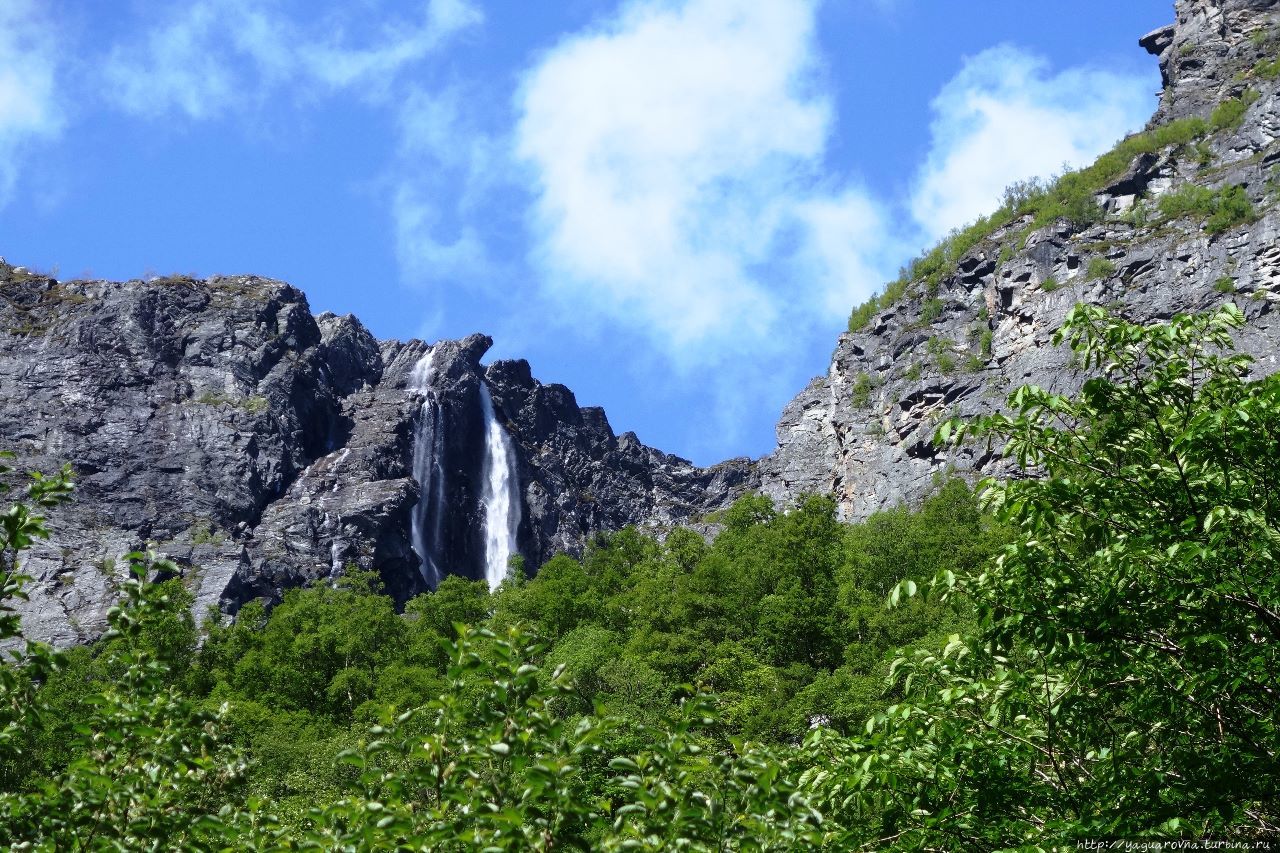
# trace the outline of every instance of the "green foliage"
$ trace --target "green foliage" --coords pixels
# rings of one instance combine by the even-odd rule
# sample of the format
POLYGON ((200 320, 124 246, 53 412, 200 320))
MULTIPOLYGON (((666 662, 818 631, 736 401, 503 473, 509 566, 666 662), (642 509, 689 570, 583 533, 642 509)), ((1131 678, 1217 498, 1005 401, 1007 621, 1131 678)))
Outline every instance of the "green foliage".
POLYGON ((914 361, 904 373, 904 378, 910 381, 918 381, 922 375, 922 366, 919 361, 914 361))
POLYGON ((71 761, 45 781, 26 790, 0 793, 0 841, 8 845, 34 844, 41 849, 152 849, 161 843, 168 849, 200 849, 222 843, 227 830, 245 816, 229 803, 242 766, 220 739, 221 713, 200 710, 167 681, 171 666, 186 664, 156 643, 157 633, 170 619, 169 585, 147 585, 143 579, 153 571, 173 571, 176 567, 138 553, 128 555, 133 579, 125 584, 126 604, 111 611, 103 667, 116 675, 85 700, 68 734, 71 761))
MULTIPOLYGON (((982 505, 962 481, 947 482, 915 512, 901 507, 852 525, 838 523, 833 499, 813 495, 780 512, 767 497, 749 494, 716 516, 717 538, 677 529, 662 542, 630 529, 596 539, 580 560, 562 555, 491 594, 485 584, 452 577, 396 614, 376 575, 352 570, 334 586, 292 591, 270 612, 255 602, 197 644, 186 592, 167 563, 131 554, 132 579, 102 643, 61 654, 28 644, 0 672, 0 843, 19 849, 653 850, 1059 849, 1097 838, 1268 840, 1280 825, 1280 728, 1273 709, 1280 686, 1280 533, 1280 374, 1250 382, 1248 359, 1227 352, 1244 316, 1230 303, 1212 313, 1138 327, 1093 306, 1076 306, 1055 337, 1090 376, 1074 398, 1024 386, 1009 397, 1007 413, 941 425, 935 443, 985 438, 1015 463, 1042 476, 986 482, 982 505)), ((0 525, 0 633, 9 640, 21 627, 6 601, 21 590, 16 556, 45 530, 35 510, 66 498, 66 476, 36 479, 0 525)), ((936 358, 954 345, 937 337, 927 347, 936 358)))
POLYGON ((931 325, 939 319, 945 306, 941 300, 934 298, 929 298, 922 304, 920 322, 923 325, 931 325))
MULTIPOLYGON (((0 641, 8 645, 21 638, 20 620, 12 601, 26 597, 22 587, 31 579, 22 572, 20 555, 38 539, 48 539, 49 533, 42 512, 66 501, 69 497, 72 485, 70 469, 64 467, 58 474, 47 476, 33 472, 24 485, 22 498, 15 500, 0 518, 0 641)), ((37 716, 36 686, 49 677, 59 663, 58 656, 45 645, 24 643, 8 650, 8 659, 0 669, 0 782, 11 784, 23 773, 23 765, 31 759, 25 754, 28 736, 37 716)), ((8 495, 13 489, 16 472, 5 463, 14 456, 6 451, 0 451, 0 495, 8 495)))
POLYGON ((217 546, 224 544, 226 538, 224 534, 220 531, 211 522, 200 526, 196 526, 191 529, 191 544, 196 545, 200 545, 211 544, 217 546))
POLYGON ((1176 191, 1165 194, 1159 201, 1159 209, 1164 216, 1170 219, 1188 216, 1206 219, 1206 231, 1211 234, 1218 234, 1236 225, 1256 221, 1257 214, 1243 187, 1237 186, 1225 186, 1216 191, 1194 184, 1185 184, 1176 191))
POLYGON ((1208 216, 1213 212, 1217 195, 1212 189, 1187 182, 1174 191, 1168 192, 1160 197, 1158 203, 1159 210, 1164 217, 1171 219, 1187 216, 1208 216))
POLYGON ((1058 289, 1061 286, 1054 276, 1050 276, 1040 283, 1040 289, 1046 293, 1051 293, 1058 289))
MULTIPOLYGON (((921 282, 930 298, 936 296, 943 280, 954 273, 956 264, 966 255, 998 231, 1020 220, 1031 219, 1022 232, 1022 242, 1030 231, 1064 220, 1078 230, 1103 220, 1104 212, 1095 198, 1129 169, 1136 157, 1170 148, 1180 148, 1201 139, 1217 127, 1196 116, 1177 120, 1126 138, 1086 168, 1062 174, 1048 181, 1035 178, 1014 182, 1004 190, 1001 208, 963 228, 955 229, 935 246, 912 261, 901 272, 899 278, 886 287, 884 294, 856 307, 850 315, 849 332, 863 330, 875 313, 895 303, 906 293, 911 282, 921 282)), ((1006 242, 1000 247, 999 263, 1006 263, 1013 258, 1014 246, 1006 242)), ((1256 95, 1246 92, 1240 104, 1247 106, 1256 95)))
POLYGON ((1147 153, 1170 147, 1183 146, 1209 133, 1208 123, 1198 117, 1189 117, 1168 123, 1145 133, 1137 135, 1142 140, 1131 144, 1134 153, 1147 153))
POLYGON ((941 337, 933 337, 927 342, 926 347, 939 371, 945 374, 955 371, 956 364, 952 349, 955 345, 954 341, 941 337))
POLYGON ((1115 273, 1116 268, 1113 262, 1106 258, 1100 256, 1096 256, 1090 259, 1086 269, 1086 280, 1092 280, 1103 279, 1108 277, 1115 273))
POLYGON ((1226 294, 1235 292, 1235 280, 1230 276, 1224 275, 1215 280, 1214 285, 1215 291, 1226 294))
POLYGON ((851 403, 856 408, 861 408, 866 406, 869 402, 871 392, 878 384, 873 376, 865 372, 859 372, 853 386, 851 394, 851 403))
POLYGON ((901 278, 886 285, 885 289, 879 296, 875 296, 854 308, 851 313, 848 325, 848 332, 855 332, 860 331, 866 327, 876 312, 887 309, 897 302, 906 293, 907 281, 901 278))
POLYGON ((1208 234, 1218 234, 1237 225, 1255 221, 1257 217, 1255 210, 1243 187, 1239 186, 1229 186, 1221 189, 1218 193, 1214 210, 1207 220, 1205 228, 1208 234))
POLYGON ((979 337, 979 347, 981 355, 984 359, 989 359, 993 351, 993 332, 989 329, 983 329, 979 337))
POLYGON ((1212 113, 1209 122, 1210 126, 1215 130, 1235 129, 1239 127, 1242 122, 1248 107, 1258 99, 1259 93, 1255 90, 1249 89, 1242 93, 1241 97, 1228 99, 1220 103, 1212 113))
MULTIPOLYGON (((8 849, 207 849, 221 847, 249 820, 248 813, 233 805, 232 789, 242 769, 234 754, 219 741, 220 714, 200 710, 170 683, 173 667, 188 667, 195 636, 189 613, 190 600, 176 582, 144 584, 148 574, 176 572, 174 565, 142 554, 129 554, 132 579, 124 584, 125 605, 112 609, 97 668, 104 678, 80 687, 83 697, 69 720, 50 709, 62 667, 85 662, 85 656, 55 652, 37 643, 20 644, 0 671, 0 843, 8 849), (57 767, 45 764, 50 751, 40 734, 55 726, 58 751, 69 758, 57 767)), ((18 556, 36 539, 49 535, 38 511, 67 500, 71 487, 69 470, 51 477, 33 475, 24 499, 13 504, 0 523, 0 640, 21 639, 20 624, 9 602, 23 595, 18 556)), ((0 464, 0 477, 13 472, 0 464)))
POLYGON ((1214 156, 1212 148, 1207 143, 1202 141, 1196 144, 1193 150, 1197 163, 1202 169, 1207 167, 1212 164, 1214 156))
POLYGON ((1094 306, 1076 306, 1058 333, 1096 375, 1074 400, 1027 386, 1010 396, 1011 413, 943 426, 939 440, 972 434, 1002 441, 1007 457, 1044 471, 1046 477, 988 484, 986 502, 1019 532, 1011 545, 979 574, 944 573, 926 590, 948 598, 962 594, 978 608, 978 631, 953 637, 940 650, 903 657, 893 669, 908 699, 874 718, 866 743, 850 751, 845 765, 871 775, 866 803, 897 817, 894 828, 906 848, 943 837, 984 848, 1071 844, 1082 838, 1270 837, 1278 823, 1280 731, 1269 700, 1280 686, 1280 618, 1273 612, 1280 590, 1273 542, 1280 516, 1272 481, 1280 469, 1280 377, 1248 382, 1248 358, 1223 354, 1244 318, 1230 303, 1214 312, 1147 327, 1126 324, 1094 306))
POLYGON ((1280 77, 1280 57, 1259 60, 1252 69, 1252 73, 1258 77, 1269 81, 1273 81, 1280 77))

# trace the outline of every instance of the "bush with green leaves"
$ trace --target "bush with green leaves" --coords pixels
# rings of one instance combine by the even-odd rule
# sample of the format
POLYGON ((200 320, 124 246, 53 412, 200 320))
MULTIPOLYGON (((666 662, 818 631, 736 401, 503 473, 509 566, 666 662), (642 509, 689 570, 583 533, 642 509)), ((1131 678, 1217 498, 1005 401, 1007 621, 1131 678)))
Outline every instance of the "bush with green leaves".
POLYGON ((1214 190, 1199 185, 1187 183, 1177 190, 1161 196, 1158 203, 1161 214, 1168 219, 1192 216, 1206 220, 1206 231, 1211 234, 1217 234, 1237 225, 1255 221, 1257 215, 1252 203, 1242 186, 1227 186, 1214 190))
MULTIPOLYGON (((51 477, 35 472, 25 485, 23 497, 13 502, 0 518, 0 642, 15 646, 8 650, 8 659, 0 668, 0 783, 6 787, 19 783, 29 770, 31 756, 27 755, 32 725, 38 718, 37 688, 57 667, 60 658, 44 644, 22 642, 20 618, 12 602, 25 598, 24 586, 31 579, 22 572, 21 555, 38 539, 47 539, 50 534, 41 512, 68 500, 72 486, 70 469, 66 468, 51 477)), ((12 490, 17 473, 4 462, 13 458, 12 452, 0 451, 0 496, 12 490)))
POLYGON ((1104 257, 1092 257, 1086 268, 1086 280, 1095 280, 1104 279, 1114 274, 1116 270, 1115 263, 1104 257))
POLYGON ((869 404, 871 393, 878 384, 873 376, 865 372, 859 372, 852 387, 850 402, 856 408, 862 408, 869 404))
POLYGON ((1258 99, 1259 93, 1255 90, 1247 89, 1238 97, 1225 100, 1216 107, 1210 118, 1209 123, 1215 130, 1234 129, 1239 127, 1248 108, 1252 104, 1258 99))
POLYGON ((1251 201, 1242 186, 1228 186, 1219 191, 1214 209, 1206 223, 1205 230, 1211 234, 1218 234, 1238 225, 1255 221, 1257 216, 1251 201))
MULTIPOLYGON (((188 659, 157 654, 157 650, 179 650, 182 645, 163 642, 172 635, 170 585, 145 583, 150 574, 176 572, 174 564, 142 554, 129 554, 131 578, 123 585, 124 602, 109 613, 109 630, 102 640, 102 669, 113 677, 95 686, 71 721, 49 720, 44 687, 69 658, 38 643, 22 643, 0 672, 0 842, 8 849, 69 850, 106 849, 129 850, 222 849, 251 819, 233 792, 241 772, 240 760, 220 739, 220 713, 203 711, 170 682, 171 665, 188 663, 188 659), (39 756, 28 754, 39 730, 60 723, 69 760, 60 767, 44 767, 39 756)), ((0 640, 22 640, 20 622, 10 602, 23 596, 20 553, 49 532, 39 511, 67 500, 72 484, 67 468, 52 478, 34 474, 25 498, 14 503, 0 521, 0 566, 3 572, 0 596, 0 640)), ((181 610, 190 627, 189 599, 181 610)), ((0 477, 13 473, 0 465, 0 477)))
POLYGON ((878 819, 878 846, 905 849, 995 849, 1068 845, 1100 837, 1265 839, 1280 831, 1280 725, 1274 712, 1280 689, 1280 570, 1276 546, 1280 525, 1280 376, 1250 382, 1248 358, 1228 352, 1244 317, 1234 305, 1148 327, 1123 322, 1095 305, 1075 307, 1058 332, 1093 375, 1074 399, 1027 386, 1009 396, 1010 413, 943 424, 938 441, 985 438, 1002 444, 1005 456, 1045 476, 986 483, 985 503, 1017 533, 998 558, 974 572, 943 571, 930 582, 898 584, 895 597, 964 598, 976 607, 978 629, 894 662, 893 679, 904 699, 871 719, 864 739, 824 743, 836 756, 826 777, 830 792, 809 798, 819 808, 840 804, 878 819))

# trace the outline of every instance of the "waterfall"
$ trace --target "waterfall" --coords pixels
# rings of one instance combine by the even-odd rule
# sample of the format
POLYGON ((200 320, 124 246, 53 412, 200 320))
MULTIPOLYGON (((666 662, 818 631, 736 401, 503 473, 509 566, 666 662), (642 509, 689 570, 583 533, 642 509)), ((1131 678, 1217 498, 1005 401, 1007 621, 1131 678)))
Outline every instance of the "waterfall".
POLYGON ((521 516, 521 507, 512 442, 506 431, 496 420, 491 395, 483 380, 479 386, 486 438, 486 447, 483 472, 483 488, 482 505, 484 513, 486 579, 491 589, 496 589, 508 575, 510 557, 517 553, 516 539, 521 516))
POLYGON ((438 563, 443 528, 445 475, 443 467, 444 433, 443 413, 432 385, 435 372, 433 349, 416 363, 410 374, 410 391, 423 397, 414 435, 412 474, 420 489, 420 496, 411 518, 411 546, 420 561, 420 573, 430 588, 435 589, 442 579, 443 574, 438 563))

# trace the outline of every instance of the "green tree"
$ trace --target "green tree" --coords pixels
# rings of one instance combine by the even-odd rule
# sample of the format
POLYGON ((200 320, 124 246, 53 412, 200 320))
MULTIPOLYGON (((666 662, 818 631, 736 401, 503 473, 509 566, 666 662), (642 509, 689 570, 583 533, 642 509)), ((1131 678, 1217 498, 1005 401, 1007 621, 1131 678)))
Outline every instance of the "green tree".
MULTIPOLYGON (((840 744, 843 774, 822 801, 877 815, 879 838, 900 848, 984 849, 1070 843, 1081 838, 1198 836, 1273 837, 1280 828, 1280 737, 1275 710, 1280 689, 1280 490, 1280 377, 1249 381, 1247 357, 1230 354, 1231 334, 1244 320, 1236 306, 1148 326, 1127 323, 1094 306, 1079 305, 1069 315, 1055 338, 1067 341, 1093 376, 1074 399, 1023 386, 1008 398, 1012 413, 943 425, 938 437, 976 435, 1003 442, 1005 455, 1045 476, 988 484, 984 499, 1017 534, 996 560, 976 571, 946 571, 918 590, 972 601, 979 629, 895 662, 894 676, 907 698, 874 717, 861 744, 840 744)), ((913 593, 918 585, 904 582, 894 593, 913 593)))

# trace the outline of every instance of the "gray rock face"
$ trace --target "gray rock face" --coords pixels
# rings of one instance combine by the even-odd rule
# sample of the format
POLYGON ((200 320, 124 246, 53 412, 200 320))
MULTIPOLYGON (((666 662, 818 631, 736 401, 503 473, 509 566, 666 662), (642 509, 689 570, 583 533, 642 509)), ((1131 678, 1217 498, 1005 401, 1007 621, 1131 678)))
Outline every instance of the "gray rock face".
POLYGON ((928 493, 939 476, 954 473, 971 478, 1003 472, 999 458, 974 450, 940 451, 929 442, 937 423, 945 417, 992 412, 1015 386, 1030 383, 1061 392, 1076 392, 1084 379, 1065 348, 1054 348, 1049 340, 1071 306, 1080 301, 1111 305, 1133 321, 1147 322, 1236 300, 1250 320, 1237 343, 1255 357, 1259 374, 1279 370, 1280 323, 1272 306, 1280 296, 1280 216, 1277 212, 1280 117, 1277 83, 1253 72, 1256 63, 1277 56, 1280 17, 1275 0, 1179 0, 1176 23, 1143 37, 1141 43, 1158 56, 1167 86, 1152 125, 1196 114, 1207 119, 1220 102, 1249 90, 1257 93, 1238 129, 1221 130, 1206 139, 1206 156, 1189 148, 1142 155, 1098 199, 1110 215, 1101 223, 1080 231, 1063 222, 1030 233, 1020 248, 1017 237, 1030 220, 1012 223, 970 251, 932 297, 920 281, 911 285, 915 293, 874 317, 865 330, 840 336, 827 375, 816 379, 786 407, 778 426, 778 449, 760 462, 763 491, 784 505, 809 492, 835 493, 844 518, 858 519, 899 502, 915 502, 928 493), (1242 186, 1260 215, 1257 221, 1211 236, 1195 217, 1140 225, 1124 215, 1137 203, 1152 209, 1158 197, 1189 182, 1212 188, 1242 186))
POLYGON ((443 509, 430 533, 432 552, 445 572, 484 578, 484 529, 481 480, 485 451, 479 387, 488 382, 497 419, 513 438, 522 505, 518 547, 530 571, 556 551, 579 552, 591 535, 631 524, 654 527, 686 522, 723 505, 756 483, 753 463, 742 459, 705 470, 642 445, 630 434, 616 437, 600 409, 580 408, 568 388, 537 383, 524 361, 479 364, 492 342, 482 335, 434 344, 379 342, 353 317, 312 316, 302 293, 287 284, 253 277, 173 278, 147 282, 57 281, 0 263, 0 437, 25 466, 49 470, 69 460, 77 472, 77 499, 52 517, 54 537, 31 551, 24 568, 36 579, 23 615, 29 633, 66 645, 99 635, 126 569, 119 556, 151 547, 177 561, 202 613, 210 605, 232 613, 252 598, 276 599, 289 587, 333 578, 351 565, 378 571, 390 592, 401 601, 428 588, 412 538, 415 513, 434 510, 413 474, 414 447, 428 395, 438 409, 441 483, 434 493, 443 509), (412 387, 413 368, 429 353, 434 368, 428 389, 412 387))
POLYGON ((1236 77, 1237 73, 1251 68, 1258 59, 1272 59, 1276 56, 1275 27, 1275 0, 1178 0, 1175 4, 1176 21, 1143 37, 1138 41, 1148 52, 1158 57, 1163 85, 1159 107, 1152 120, 1152 125, 1190 116, 1207 116, 1224 98, 1239 95, 1244 82, 1236 77))

